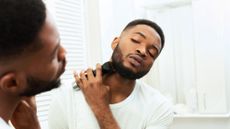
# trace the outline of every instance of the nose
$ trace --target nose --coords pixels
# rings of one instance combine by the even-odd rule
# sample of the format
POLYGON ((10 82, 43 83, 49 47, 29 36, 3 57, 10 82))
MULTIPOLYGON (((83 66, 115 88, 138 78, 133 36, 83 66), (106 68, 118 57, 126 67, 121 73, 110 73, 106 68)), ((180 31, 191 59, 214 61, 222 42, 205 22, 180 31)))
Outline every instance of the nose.
POLYGON ((136 52, 142 56, 142 57, 146 57, 147 56, 146 49, 144 46, 141 46, 137 48, 136 51, 136 52))

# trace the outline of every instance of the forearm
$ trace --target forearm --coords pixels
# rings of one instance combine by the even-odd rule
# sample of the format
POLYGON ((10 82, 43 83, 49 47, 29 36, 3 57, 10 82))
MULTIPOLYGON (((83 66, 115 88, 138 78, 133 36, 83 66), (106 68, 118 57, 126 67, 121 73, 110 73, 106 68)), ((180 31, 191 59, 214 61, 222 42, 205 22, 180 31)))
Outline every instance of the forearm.
POLYGON ((100 127, 100 129, 120 129, 120 128, 111 111, 109 108, 105 108, 102 110, 97 110, 99 111, 94 110, 94 114, 95 114, 97 120, 100 127))
POLYGON ((13 128, 18 129, 41 129, 39 123, 31 123, 29 124, 29 123, 22 126, 18 127, 20 126, 16 126, 13 128))

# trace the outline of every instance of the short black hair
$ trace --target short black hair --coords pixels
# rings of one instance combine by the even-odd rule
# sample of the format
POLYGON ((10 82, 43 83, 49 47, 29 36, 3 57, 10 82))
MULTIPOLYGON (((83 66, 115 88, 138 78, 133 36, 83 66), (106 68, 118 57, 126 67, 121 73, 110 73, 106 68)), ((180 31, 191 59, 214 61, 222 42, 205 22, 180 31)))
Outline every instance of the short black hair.
POLYGON ((0 61, 3 61, 10 58, 11 57, 15 57, 21 54, 25 51, 27 50, 25 49, 34 45, 37 46, 35 40, 38 38, 38 34, 42 27, 45 21, 46 17, 46 8, 42 0, 0 0, 0 61))
POLYGON ((132 21, 127 24, 123 30, 124 31, 128 29, 137 25, 143 24, 151 27, 158 33, 161 39, 161 46, 162 44, 161 50, 163 49, 165 41, 165 39, 163 31, 159 25, 152 21, 147 19, 136 19, 132 21))

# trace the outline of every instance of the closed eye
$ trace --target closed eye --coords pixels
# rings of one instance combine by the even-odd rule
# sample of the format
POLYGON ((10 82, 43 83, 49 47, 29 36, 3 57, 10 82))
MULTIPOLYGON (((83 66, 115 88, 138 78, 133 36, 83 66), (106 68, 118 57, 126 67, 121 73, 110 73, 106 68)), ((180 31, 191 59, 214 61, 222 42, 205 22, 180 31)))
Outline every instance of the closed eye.
POLYGON ((149 49, 148 52, 150 56, 154 59, 156 58, 158 54, 156 50, 154 49, 149 49))
POLYGON ((131 41, 135 43, 141 43, 139 41, 131 38, 131 41))

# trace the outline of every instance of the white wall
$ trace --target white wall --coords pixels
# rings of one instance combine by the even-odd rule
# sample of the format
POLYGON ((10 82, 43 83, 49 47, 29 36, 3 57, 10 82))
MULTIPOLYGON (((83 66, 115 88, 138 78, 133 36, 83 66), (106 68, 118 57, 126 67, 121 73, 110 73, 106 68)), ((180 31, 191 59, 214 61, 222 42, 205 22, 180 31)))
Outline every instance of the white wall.
MULTIPOLYGON (((168 5, 158 12, 142 10, 131 0, 100 0, 100 6, 101 32, 103 51, 103 60, 105 61, 109 59, 111 54, 110 44, 114 36, 118 35, 126 24, 135 18, 142 18, 152 15, 153 20, 157 22, 166 32, 166 45, 161 56, 159 58, 155 64, 154 69, 150 72, 145 80, 153 84, 162 92, 169 97, 172 97, 171 100, 176 103, 182 103, 190 105, 197 104, 194 112, 202 114, 196 115, 198 116, 188 115, 185 117, 176 117, 171 129, 230 129, 230 118, 228 113, 230 110, 229 106, 230 102, 230 51, 230 24, 230 0, 179 0, 184 4, 176 4, 168 5), (180 7, 170 12, 166 13, 167 8, 173 8, 179 5, 180 7), (188 4, 190 1, 191 5, 182 7, 181 5, 188 4), (157 18, 157 16, 162 16, 163 13, 165 17, 157 18), (215 114, 212 116, 205 116, 208 114, 215 114), (165 71, 166 75, 161 71, 165 71), (185 13, 187 9, 188 14, 185 13)), ((147 1, 150 6, 158 1, 150 0, 136 0, 142 7, 147 1)), ((156 9, 160 6, 155 6, 152 8, 156 9)), ((164 0, 164 2, 171 1, 169 0, 164 0)), ((151 9, 151 7, 146 8, 151 9)))
POLYGON ((101 28, 100 18, 100 13, 99 2, 96 0, 84 0, 85 24, 86 27, 85 32, 86 36, 85 41, 86 39, 87 53, 87 58, 88 64, 87 62, 87 67, 96 67, 94 66, 98 63, 102 63, 102 52, 101 35, 101 28))
POLYGON ((99 0, 100 6, 100 12, 101 32, 101 38, 103 49, 102 48, 103 56, 103 60, 104 62, 109 60, 111 56, 112 52, 111 46, 112 40, 116 37, 114 36, 119 36, 120 33, 127 23, 134 19, 135 17, 134 3, 133 0, 99 0))
POLYGON ((225 61, 228 58, 225 58, 225 42, 226 42, 223 38, 223 33, 224 35, 223 28, 224 26, 228 26, 228 24, 223 25, 224 19, 223 21, 224 14, 223 9, 223 1, 218 2, 213 0, 211 1, 204 0, 202 1, 197 1, 193 2, 194 23, 195 35, 195 42, 196 50, 195 48, 196 68, 196 77, 198 97, 198 103, 200 103, 199 108, 200 112, 207 113, 225 113, 229 111, 227 108, 226 85, 227 78, 226 77, 225 72, 227 72, 225 61), (206 3, 209 2, 208 6, 205 7, 205 10, 201 8, 208 4, 206 3))
MULTIPOLYGON (((160 84, 159 90, 171 94, 173 102, 176 104, 185 104, 186 110, 191 111, 189 113, 193 112, 200 113, 219 113, 224 114, 229 112, 229 96, 227 95, 229 92, 229 74, 230 72, 228 63, 230 59, 226 48, 228 40, 226 39, 230 33, 226 31, 229 26, 227 18, 229 14, 230 9, 228 9, 229 1, 222 0, 218 1, 214 0, 194 0, 183 4, 179 4, 176 2, 168 2, 160 6, 154 5, 154 2, 150 2, 146 5, 147 17, 155 21, 160 24, 165 32, 166 40, 166 45, 160 57, 158 65, 159 72, 157 76, 159 76, 158 84, 160 84)), ((180 0, 184 2, 189 0, 180 0)))

